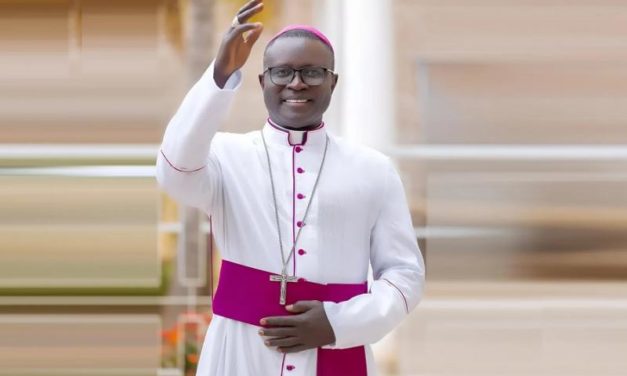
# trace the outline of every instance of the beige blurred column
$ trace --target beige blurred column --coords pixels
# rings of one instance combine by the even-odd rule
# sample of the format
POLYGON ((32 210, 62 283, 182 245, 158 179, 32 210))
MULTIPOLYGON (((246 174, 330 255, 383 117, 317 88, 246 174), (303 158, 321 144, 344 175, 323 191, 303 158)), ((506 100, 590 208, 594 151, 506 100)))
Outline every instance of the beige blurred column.
MULTIPOLYGON (((325 120, 330 126, 332 130, 346 139, 383 150, 395 142, 394 85, 395 78, 393 25, 391 0, 324 0, 317 3, 316 13, 317 24, 333 43, 336 57, 336 70, 341 77, 330 107, 325 116, 325 120)), ((392 333, 373 346, 376 360, 382 375, 392 374, 397 364, 397 343, 395 335, 392 333)))
MULTIPOLYGON (((182 225, 176 262, 179 286, 171 294, 186 294, 191 310, 195 306, 197 289, 204 286, 207 282, 204 274, 206 259, 205 238, 200 229, 205 215, 195 208, 180 206, 180 214, 182 225)), ((198 81, 212 60, 214 23, 213 13, 214 0, 188 0, 185 4, 185 49, 189 88, 198 81)))
MULTIPOLYGON (((343 136, 352 141, 380 149, 386 148, 394 142, 395 127, 394 104, 394 66, 393 62, 394 48, 391 0, 345 0, 341 2, 343 7, 341 11, 342 43, 340 51, 343 77, 341 122, 343 130, 343 136)), ((384 376, 394 370, 397 358, 396 338, 393 332, 372 347, 380 371, 384 376)))
POLYGON ((345 82, 343 63, 343 7, 343 1, 333 0, 322 0, 316 2, 314 8, 315 26, 319 28, 330 40, 333 45, 335 52, 335 69, 338 73, 340 77, 339 83, 336 87, 329 107, 324 116, 324 120, 327 126, 334 134, 343 135, 344 131, 342 124, 343 102, 343 90, 345 82))
POLYGON ((341 28, 341 41, 337 53, 340 64, 338 67, 341 73, 341 112, 340 116, 343 136, 353 141, 378 148, 384 148, 394 142, 395 117, 394 110, 394 49, 392 7, 392 0, 345 0, 338 3, 340 8, 333 17, 341 28))

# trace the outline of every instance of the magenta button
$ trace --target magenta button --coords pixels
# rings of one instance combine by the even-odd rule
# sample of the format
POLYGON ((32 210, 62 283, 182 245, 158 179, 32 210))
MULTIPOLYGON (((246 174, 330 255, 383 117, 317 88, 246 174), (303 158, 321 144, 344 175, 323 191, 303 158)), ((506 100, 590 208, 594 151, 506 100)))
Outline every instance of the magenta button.
POLYGON ((295 369, 295 366, 291 365, 287 365, 286 368, 288 371, 291 371, 295 369))
POLYGON ((306 254, 306 251, 303 249, 299 249, 298 252, 298 254, 302 256, 302 255, 306 254))
POLYGON ((304 223, 302 221, 298 221, 296 224, 299 228, 304 226, 304 223))
POLYGON ((302 174, 303 172, 304 174, 304 170, 303 169, 299 167, 298 169, 297 167, 297 172, 302 174))
POLYGON ((305 197, 303 194, 299 193, 298 195, 297 193, 297 198, 300 199, 306 198, 305 197))
POLYGON ((296 146, 295 149, 296 152, 299 153, 303 150, 302 149, 300 146, 296 146))

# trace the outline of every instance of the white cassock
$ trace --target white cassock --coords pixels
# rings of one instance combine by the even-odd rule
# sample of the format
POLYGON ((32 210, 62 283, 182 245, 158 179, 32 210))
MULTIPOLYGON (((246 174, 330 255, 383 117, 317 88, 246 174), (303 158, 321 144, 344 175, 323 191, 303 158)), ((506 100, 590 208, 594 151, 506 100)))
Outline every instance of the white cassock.
MULTIPOLYGON (((214 83, 213 63, 188 93, 167 127, 157 162, 157 178, 161 187, 179 203, 199 208, 212 217, 215 240, 224 260, 279 274, 282 266, 267 160, 261 136, 262 131, 267 142, 274 176, 283 244, 286 253, 290 250, 306 208, 320 166, 327 134, 330 139, 325 165, 293 258, 288 270, 298 277, 317 283, 360 283, 368 280, 368 269, 371 264, 374 279, 369 292, 340 303, 325 302, 324 307, 337 341, 326 348, 346 348, 365 345, 368 375, 377 374, 369 344, 376 342, 393 329, 420 301, 424 282, 424 263, 418 247, 401 181, 389 158, 374 150, 350 143, 330 134, 325 127, 306 132, 288 131, 266 123, 261 130, 243 134, 217 132, 225 119, 241 81, 241 72, 234 72, 222 90, 214 83)), ((316 349, 286 355, 265 346, 256 326, 214 315, 206 335, 198 366, 197 376, 316 375, 316 349)))

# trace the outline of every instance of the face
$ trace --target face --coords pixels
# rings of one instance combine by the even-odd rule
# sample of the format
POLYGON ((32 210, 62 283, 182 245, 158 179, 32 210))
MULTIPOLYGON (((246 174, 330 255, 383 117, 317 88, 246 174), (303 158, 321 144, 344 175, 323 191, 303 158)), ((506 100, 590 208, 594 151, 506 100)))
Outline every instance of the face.
MULTIPOLYGON (((322 116, 328 107, 334 89, 338 79, 337 75, 327 72, 323 83, 318 86, 310 86, 304 83, 299 73, 295 74, 293 79, 288 85, 277 85, 272 82, 268 72, 259 76, 259 80, 263 91, 265 104, 271 119, 279 125, 297 129, 316 126, 322 122, 322 116), (287 100, 306 100, 306 102, 291 102, 287 100)), ((320 41, 302 37, 287 37, 278 39, 267 49, 264 59, 264 70, 269 67, 289 67, 297 69, 309 66, 319 66, 333 70, 333 55, 329 48, 320 41)))

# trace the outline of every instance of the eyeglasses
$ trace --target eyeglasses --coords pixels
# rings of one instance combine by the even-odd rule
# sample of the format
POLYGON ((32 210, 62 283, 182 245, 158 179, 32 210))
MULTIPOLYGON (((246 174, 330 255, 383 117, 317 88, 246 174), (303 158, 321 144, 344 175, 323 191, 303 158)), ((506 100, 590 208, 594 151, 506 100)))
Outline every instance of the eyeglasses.
POLYGON ((271 81, 276 85, 284 86, 290 84, 294 78, 296 72, 299 72, 301 80, 308 86, 317 86, 322 84, 326 77, 327 72, 334 74, 336 73, 328 68, 312 66, 313 67, 307 67, 296 69, 289 67, 268 67, 263 73, 269 72, 271 81))

